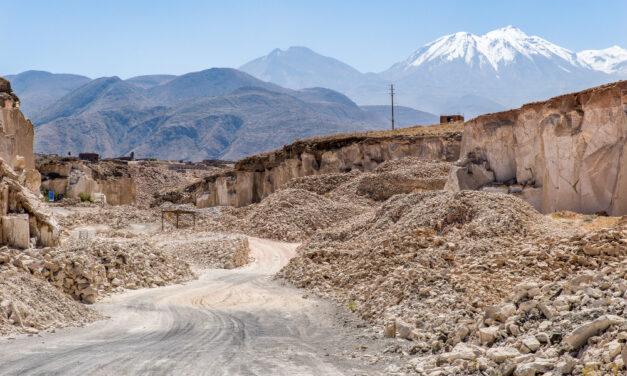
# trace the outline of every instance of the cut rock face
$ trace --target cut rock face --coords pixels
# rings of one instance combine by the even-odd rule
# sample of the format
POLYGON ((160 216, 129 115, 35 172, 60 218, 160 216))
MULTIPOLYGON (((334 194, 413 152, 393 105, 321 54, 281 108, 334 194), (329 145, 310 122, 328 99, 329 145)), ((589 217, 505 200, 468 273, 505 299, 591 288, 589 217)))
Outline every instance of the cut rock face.
POLYGON ((547 101, 528 104, 519 109, 480 116, 466 123, 462 140, 461 159, 452 170, 446 187, 452 190, 477 189, 488 184, 499 184, 522 197, 543 213, 567 210, 589 214, 603 212, 614 216, 627 215, 627 80, 553 98, 547 101))
POLYGON ((42 205, 39 196, 40 175, 34 168, 33 140, 34 132, 33 124, 25 118, 19 109, 19 98, 12 92, 10 84, 7 80, 0 78, 0 209, 2 233, 1 237, 2 243, 21 248, 28 248, 30 244, 30 238, 34 237, 39 245, 53 246, 58 244, 58 231, 57 224, 47 208, 42 205))

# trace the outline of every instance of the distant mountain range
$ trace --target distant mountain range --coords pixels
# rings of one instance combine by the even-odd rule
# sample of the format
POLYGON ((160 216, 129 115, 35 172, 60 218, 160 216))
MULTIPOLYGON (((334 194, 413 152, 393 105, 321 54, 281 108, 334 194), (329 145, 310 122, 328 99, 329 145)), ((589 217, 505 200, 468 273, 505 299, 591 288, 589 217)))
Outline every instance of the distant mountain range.
POLYGON ((463 113, 468 118, 484 113, 517 107, 524 103, 582 89, 600 84, 627 78, 627 50, 616 46, 603 50, 589 50, 576 53, 551 43, 537 36, 529 36, 516 27, 508 26, 480 36, 465 32, 461 32, 444 36, 421 47, 405 60, 394 64, 384 72, 364 74, 335 59, 322 56, 304 47, 291 47, 284 51, 276 49, 269 54, 243 65, 240 69, 258 78, 294 89, 310 86, 323 86, 342 92, 361 105, 388 103, 387 85, 395 83, 399 101, 404 105, 438 114, 463 113))
MULTIPOLYGON (((261 81, 241 71, 228 68, 215 68, 178 76, 145 76, 122 80, 117 77, 105 77, 88 81, 30 116, 36 127, 34 148, 38 152, 60 154, 86 152, 95 152, 107 157, 125 155, 133 151, 137 157, 150 157, 179 160, 197 160, 219 158, 235 160, 248 155, 280 147, 296 139, 331 133, 361 131, 388 128, 390 122, 376 111, 361 108, 344 95, 326 88, 313 88, 298 90, 286 89, 274 84, 261 81)), ((41 76, 43 72, 26 72, 17 76, 16 82, 28 81, 30 75, 41 76)), ((19 86, 15 89, 19 97, 21 93, 19 86)))
POLYGON ((395 120, 398 127, 437 122, 439 114, 464 114, 466 118, 519 106, 524 103, 627 78, 627 50, 616 46, 601 50, 588 50, 575 53, 536 36, 530 36, 515 27, 508 26, 479 36, 464 32, 444 36, 421 47, 406 59, 379 73, 363 73, 338 60, 320 55, 304 47, 291 47, 284 51, 277 49, 236 69, 217 68, 181 75, 145 75, 122 80, 116 77, 90 78, 77 75, 33 71, 7 76, 22 102, 22 109, 36 124, 35 151, 60 153, 90 151, 107 156, 118 156, 134 151, 137 156, 173 159, 237 158, 281 146, 297 138, 330 133, 389 128, 390 112, 388 90, 390 82, 395 84, 397 106, 395 120))
POLYGON ((16 75, 6 75, 5 78, 10 81, 14 90, 19 92, 19 97, 21 101, 21 108, 23 112, 29 115, 34 114, 40 111, 44 108, 75 89, 91 81, 90 78, 78 75, 68 74, 54 74, 49 72, 39 71, 29 71, 16 75))

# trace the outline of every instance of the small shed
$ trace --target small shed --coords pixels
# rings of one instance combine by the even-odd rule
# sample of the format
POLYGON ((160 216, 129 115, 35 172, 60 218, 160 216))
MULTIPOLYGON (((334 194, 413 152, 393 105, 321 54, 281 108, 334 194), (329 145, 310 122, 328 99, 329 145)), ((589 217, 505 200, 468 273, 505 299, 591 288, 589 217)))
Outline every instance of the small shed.
POLYGON ((464 117, 461 115, 441 115, 440 118, 440 122, 441 124, 453 122, 462 122, 464 121, 464 117))

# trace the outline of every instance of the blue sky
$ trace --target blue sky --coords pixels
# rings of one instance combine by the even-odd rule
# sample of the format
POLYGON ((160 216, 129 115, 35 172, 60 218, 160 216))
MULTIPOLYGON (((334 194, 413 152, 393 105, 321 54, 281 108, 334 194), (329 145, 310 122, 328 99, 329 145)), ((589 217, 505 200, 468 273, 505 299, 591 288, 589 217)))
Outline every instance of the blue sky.
POLYGON ((293 45, 306 46, 324 55, 335 57, 364 72, 385 70, 394 63, 407 57, 422 45, 442 35, 463 31, 479 34, 511 24, 531 35, 537 35, 571 50, 598 49, 616 45, 627 48, 627 0, 593 1, 567 0, 469 1, 339 1, 282 1, 266 0, 262 1, 126 0, 93 1, 89 0, 0 0, 3 27, 1 48, 0 74, 9 74, 31 69, 47 70, 58 73, 77 73, 92 77, 117 75, 123 78, 141 74, 169 73, 178 74, 214 67, 237 67, 276 48, 286 48, 293 45))

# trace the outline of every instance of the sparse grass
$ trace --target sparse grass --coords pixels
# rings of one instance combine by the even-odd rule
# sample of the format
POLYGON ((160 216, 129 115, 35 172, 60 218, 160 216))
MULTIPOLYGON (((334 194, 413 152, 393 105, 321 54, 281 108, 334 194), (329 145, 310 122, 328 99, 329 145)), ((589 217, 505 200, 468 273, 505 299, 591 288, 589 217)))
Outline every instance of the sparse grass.
MULTIPOLYGON (((452 122, 444 124, 437 124, 426 126, 414 126, 392 130, 384 130, 363 132, 341 133, 318 136, 316 136, 300 140, 298 139, 293 142, 293 144, 300 143, 315 143, 332 141, 353 138, 384 138, 396 136, 443 136, 463 132, 464 122, 452 122)), ((256 159, 271 155, 281 149, 277 149, 252 155, 242 159, 237 163, 244 163, 247 161, 256 159)), ((284 144, 284 148, 288 146, 284 144)))
POLYGON ((403 136, 430 135, 443 135, 449 133, 462 132, 464 127, 464 122, 451 122, 453 123, 437 124, 426 126, 420 126, 420 125, 392 130, 385 130, 362 132, 342 133, 312 137, 302 140, 305 142, 317 142, 352 137, 380 137, 403 136))
POLYGON ((354 312, 356 308, 357 305, 355 301, 350 301, 348 304, 348 308, 352 311, 354 312))
POLYGON ((627 216, 619 217, 615 217, 593 214, 584 214, 568 211, 562 211, 550 214, 551 218, 560 222, 569 224, 571 226, 576 226, 587 232, 590 231, 594 231, 605 228, 613 228, 627 225, 627 216))

